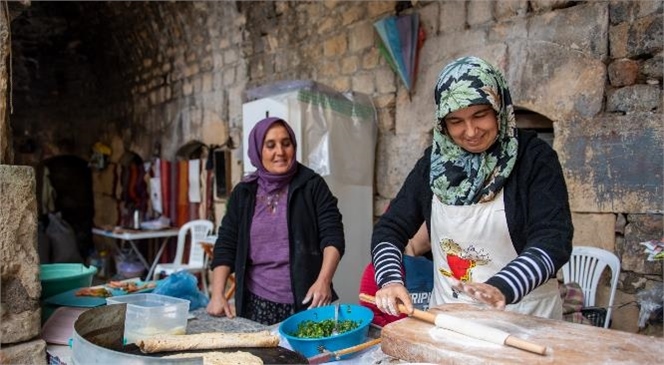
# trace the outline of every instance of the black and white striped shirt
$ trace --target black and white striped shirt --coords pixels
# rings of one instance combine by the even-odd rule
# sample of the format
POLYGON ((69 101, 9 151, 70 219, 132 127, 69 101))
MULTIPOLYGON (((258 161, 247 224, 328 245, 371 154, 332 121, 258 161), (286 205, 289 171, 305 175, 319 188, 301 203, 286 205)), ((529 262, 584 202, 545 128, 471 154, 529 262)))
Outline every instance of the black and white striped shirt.
MULTIPOLYGON (((519 302, 522 298, 547 281, 554 273, 554 266, 553 262, 546 252, 538 248, 529 248, 511 262, 486 282, 498 287, 509 288, 512 295, 506 295, 511 304, 519 302), (503 285, 496 285, 498 281, 503 285)), ((401 270, 402 254, 398 248, 388 242, 382 242, 374 247, 372 254, 375 271, 375 278, 379 287, 392 283, 405 284, 401 270)))

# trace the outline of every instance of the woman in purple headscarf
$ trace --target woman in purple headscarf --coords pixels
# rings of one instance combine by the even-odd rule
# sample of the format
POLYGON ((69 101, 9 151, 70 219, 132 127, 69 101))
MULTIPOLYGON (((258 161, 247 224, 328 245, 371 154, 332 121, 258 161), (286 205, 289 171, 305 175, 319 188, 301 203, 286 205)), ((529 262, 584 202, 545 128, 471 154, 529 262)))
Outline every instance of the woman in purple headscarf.
POLYGON ((235 313, 224 296, 226 280, 233 271, 236 277, 235 310, 238 316, 268 325, 280 322, 292 314, 305 309, 326 305, 338 299, 332 285, 332 279, 345 248, 342 219, 337 203, 323 178, 312 170, 296 161, 296 141, 293 131, 283 119, 271 117, 261 120, 249 133, 248 152, 251 164, 258 169, 233 188, 226 213, 220 225, 212 263, 213 274, 211 299, 206 311, 212 315, 233 317, 235 313))

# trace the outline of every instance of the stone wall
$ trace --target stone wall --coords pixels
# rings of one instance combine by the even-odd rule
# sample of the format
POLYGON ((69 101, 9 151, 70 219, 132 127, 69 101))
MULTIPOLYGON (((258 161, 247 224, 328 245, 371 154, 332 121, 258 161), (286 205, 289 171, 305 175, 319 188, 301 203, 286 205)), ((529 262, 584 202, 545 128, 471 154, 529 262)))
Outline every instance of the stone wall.
MULTIPOLYGON (((646 262, 637 242, 662 237, 663 190, 662 61, 662 1, 600 1, 534 0, 489 1, 420 1, 404 12, 418 12, 428 37, 421 51, 416 85, 409 93, 377 50, 373 22, 396 12, 396 1, 344 1, 332 0, 311 2, 83 2, 67 8, 89 27, 111 48, 97 50, 108 57, 96 65, 77 64, 85 75, 93 74, 98 86, 80 97, 84 105, 76 104, 77 94, 52 97, 51 104, 87 111, 82 116, 48 113, 52 110, 25 97, 13 119, 16 125, 35 123, 42 132, 44 144, 57 151, 59 138, 47 138, 74 130, 82 136, 73 150, 86 159, 90 143, 100 140, 113 147, 112 161, 117 161, 125 150, 134 150, 147 159, 159 146, 162 157, 172 158, 178 147, 194 138, 208 144, 223 144, 230 137, 240 142, 243 94, 248 89, 282 80, 311 79, 340 90, 371 94, 378 110, 378 137, 374 212, 380 216, 390 199, 395 196, 412 165, 430 143, 433 114, 432 86, 442 66, 458 56, 474 54, 493 62, 504 71, 516 106, 536 113, 552 121, 555 134, 554 146, 561 160, 568 185, 576 232, 574 244, 596 246, 616 252, 623 263, 613 328, 637 332, 635 294, 662 280, 661 266, 646 262), (67 117, 75 118, 64 132, 52 130, 67 117)), ((113 222, 113 217, 103 214, 109 211, 112 172, 96 174, 97 225, 113 222)), ((239 181, 241 165, 236 152, 232 182, 239 181)), ((89 34, 76 39, 84 43, 96 40, 89 34)), ((81 80, 70 69, 72 86, 81 80)), ((17 61, 17 70, 29 68, 17 61)), ((72 46, 70 53, 82 50, 72 46)))

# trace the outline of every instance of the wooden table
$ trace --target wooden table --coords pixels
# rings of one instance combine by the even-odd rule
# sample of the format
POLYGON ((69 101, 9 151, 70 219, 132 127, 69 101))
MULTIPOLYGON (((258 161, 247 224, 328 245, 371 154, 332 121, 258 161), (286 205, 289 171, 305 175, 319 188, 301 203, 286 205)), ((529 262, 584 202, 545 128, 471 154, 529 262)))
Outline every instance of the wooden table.
POLYGON ((382 350, 385 354, 411 362, 449 363, 458 364, 659 364, 664 358, 664 339, 586 325, 551 320, 508 312, 476 307, 465 304, 449 304, 429 309, 434 313, 443 313, 472 321, 505 331, 517 337, 549 347, 545 357, 514 348, 478 340, 453 332, 437 328, 433 325, 413 318, 406 318, 392 323, 384 327, 381 334, 383 339, 382 350))
POLYGON ((93 227, 92 232, 97 235, 110 238, 113 238, 130 244, 131 248, 137 255, 140 260, 148 271, 145 280, 147 281, 151 279, 155 268, 164 250, 169 238, 178 236, 179 228, 172 228, 160 230, 137 230, 121 228, 108 229, 94 228, 93 227), (135 241, 153 239, 155 238, 164 238, 158 251, 151 265, 142 254, 136 245, 135 241))

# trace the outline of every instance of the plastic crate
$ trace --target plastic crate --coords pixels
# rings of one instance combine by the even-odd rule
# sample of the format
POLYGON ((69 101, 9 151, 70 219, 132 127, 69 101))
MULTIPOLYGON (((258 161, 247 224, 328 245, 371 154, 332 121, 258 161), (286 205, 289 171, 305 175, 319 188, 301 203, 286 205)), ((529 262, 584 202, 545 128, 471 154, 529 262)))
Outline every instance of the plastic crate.
POLYGON ((600 307, 588 307, 586 308, 582 308, 581 311, 582 315, 591 322, 593 326, 604 327, 604 325, 607 313, 607 309, 600 307))

